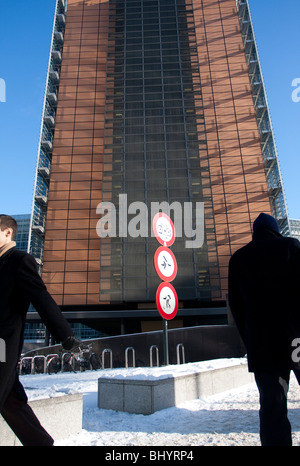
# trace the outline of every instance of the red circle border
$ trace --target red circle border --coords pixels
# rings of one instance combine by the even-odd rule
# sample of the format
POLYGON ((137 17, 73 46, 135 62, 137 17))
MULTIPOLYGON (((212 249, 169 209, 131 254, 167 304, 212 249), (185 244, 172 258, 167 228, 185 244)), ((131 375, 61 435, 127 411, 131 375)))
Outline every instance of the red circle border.
POLYGON ((156 251, 154 255, 154 265, 156 272, 161 279, 165 282, 170 282, 174 280, 177 274, 178 269, 177 264, 177 262, 175 256, 172 251, 168 248, 164 246, 160 246, 156 251), (173 274, 169 277, 167 277, 159 270, 158 263, 158 257, 160 253, 160 252, 164 251, 168 252, 171 255, 175 265, 173 274))
POLYGON ((178 298, 177 293, 175 289, 170 283, 164 282, 158 286, 156 294, 156 302, 158 310, 160 314, 163 318, 167 320, 171 320, 176 316, 178 309, 178 298), (175 298, 175 307, 174 311, 170 314, 166 314, 164 310, 162 308, 159 301, 159 298, 162 288, 169 287, 173 293, 175 298))
POLYGON ((166 247, 170 246, 174 243, 175 239, 175 228, 173 223, 169 216, 162 212, 159 212, 154 216, 152 225, 153 227, 154 234, 156 238, 159 243, 166 247), (158 218, 159 218, 162 217, 166 218, 169 222, 171 226, 172 230, 172 238, 168 242, 164 242, 159 236, 156 227, 156 223, 158 218))

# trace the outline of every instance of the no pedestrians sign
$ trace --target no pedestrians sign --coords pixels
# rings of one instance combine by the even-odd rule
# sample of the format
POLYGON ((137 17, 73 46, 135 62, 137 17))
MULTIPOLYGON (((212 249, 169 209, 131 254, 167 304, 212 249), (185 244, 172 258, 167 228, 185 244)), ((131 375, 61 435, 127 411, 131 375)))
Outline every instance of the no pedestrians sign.
POLYGON ((178 297, 176 292, 173 286, 169 283, 164 282, 159 285, 157 290, 156 297, 156 302, 158 310, 160 314, 164 319, 169 320, 173 319, 176 316, 178 308, 178 297))

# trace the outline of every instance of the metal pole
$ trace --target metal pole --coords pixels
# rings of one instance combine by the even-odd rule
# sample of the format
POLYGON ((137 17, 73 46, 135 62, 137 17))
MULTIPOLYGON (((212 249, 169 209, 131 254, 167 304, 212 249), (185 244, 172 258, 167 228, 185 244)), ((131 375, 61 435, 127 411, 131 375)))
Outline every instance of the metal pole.
POLYGON ((164 365, 169 365, 169 361, 168 342, 168 321, 165 319, 163 319, 163 330, 164 348, 164 365))

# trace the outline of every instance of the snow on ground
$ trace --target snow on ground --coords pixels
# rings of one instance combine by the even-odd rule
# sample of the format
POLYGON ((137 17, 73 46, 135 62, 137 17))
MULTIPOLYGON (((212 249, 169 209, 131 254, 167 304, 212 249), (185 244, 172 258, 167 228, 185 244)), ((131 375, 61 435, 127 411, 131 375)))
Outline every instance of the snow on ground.
MULTIPOLYGON (((83 393, 83 427, 80 433, 63 440, 56 441, 55 445, 60 446, 197 446, 259 446, 259 419, 258 415, 259 405, 258 391, 255 384, 251 384, 219 394, 183 403, 177 406, 159 411, 151 415, 130 414, 125 412, 99 409, 97 403, 98 377, 119 377, 150 378, 171 376, 174 371, 182 373, 190 373, 195 371, 211 369, 230 364, 245 363, 244 359, 225 359, 158 368, 107 369, 103 371, 88 371, 76 374, 70 373, 51 375, 23 375, 21 379, 30 400, 76 393, 83 393)), ((294 445, 300 445, 300 388, 292 374, 289 395, 289 418, 292 425, 294 445)))

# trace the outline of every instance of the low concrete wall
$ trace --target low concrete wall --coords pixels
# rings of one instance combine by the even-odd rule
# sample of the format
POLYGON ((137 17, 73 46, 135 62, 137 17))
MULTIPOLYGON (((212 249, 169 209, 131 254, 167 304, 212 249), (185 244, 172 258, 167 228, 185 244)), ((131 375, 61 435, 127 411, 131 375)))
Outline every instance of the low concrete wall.
POLYGON ((175 406, 186 401, 215 394, 254 382, 253 374, 249 373, 247 364, 240 364, 223 368, 208 370, 186 375, 180 375, 172 377, 160 378, 157 380, 144 380, 105 378, 99 378, 98 383, 98 407, 104 409, 109 409, 131 413, 148 415, 160 410, 175 406))
MULTIPOLYGON (((29 404, 37 416, 42 425, 52 437, 56 440, 62 439, 80 432, 82 428, 82 416, 83 394, 75 394, 73 395, 66 395, 58 397, 30 401, 29 404)), ((19 446, 21 445, 19 441, 0 415, 0 446, 19 446)))

